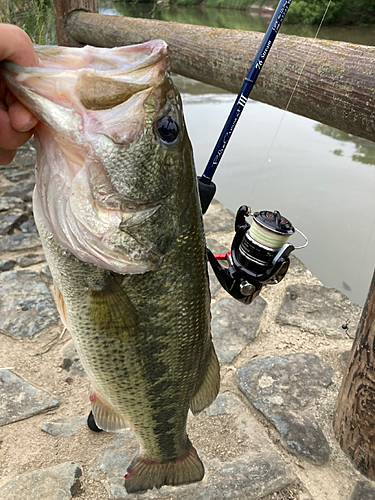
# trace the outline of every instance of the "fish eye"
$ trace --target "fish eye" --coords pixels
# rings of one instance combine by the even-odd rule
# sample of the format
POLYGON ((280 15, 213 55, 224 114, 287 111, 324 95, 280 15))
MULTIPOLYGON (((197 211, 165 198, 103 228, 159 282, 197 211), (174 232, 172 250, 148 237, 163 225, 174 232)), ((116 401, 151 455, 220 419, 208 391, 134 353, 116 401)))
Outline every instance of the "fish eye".
POLYGON ((168 117, 164 117, 160 119, 157 123, 157 131, 160 138, 164 143, 169 144, 175 143, 178 137, 179 129, 177 124, 174 119, 169 116, 168 117))

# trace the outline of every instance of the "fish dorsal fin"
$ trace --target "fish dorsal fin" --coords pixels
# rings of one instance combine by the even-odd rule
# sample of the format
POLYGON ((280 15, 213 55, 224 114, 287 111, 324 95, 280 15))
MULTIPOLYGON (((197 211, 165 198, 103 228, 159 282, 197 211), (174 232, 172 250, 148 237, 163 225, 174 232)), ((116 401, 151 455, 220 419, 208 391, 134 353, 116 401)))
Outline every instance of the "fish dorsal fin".
POLYGON ((215 399, 219 391, 220 383, 220 368, 216 353, 213 344, 211 344, 211 352, 209 357, 208 364, 204 379, 193 398, 190 405, 190 408, 193 414, 196 415, 210 405, 215 399))
POLYGON ((108 432, 117 432, 121 430, 125 429, 130 426, 126 422, 123 417, 112 408, 97 391, 93 391, 90 396, 94 418, 96 425, 101 429, 108 432))

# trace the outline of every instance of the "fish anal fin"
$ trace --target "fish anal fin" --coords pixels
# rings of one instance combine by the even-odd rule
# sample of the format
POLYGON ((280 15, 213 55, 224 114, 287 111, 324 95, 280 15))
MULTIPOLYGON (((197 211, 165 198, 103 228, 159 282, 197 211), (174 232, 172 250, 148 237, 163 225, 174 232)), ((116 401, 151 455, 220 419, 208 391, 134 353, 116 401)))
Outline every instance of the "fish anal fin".
POLYGON ((164 485, 177 486, 177 485, 188 484, 202 480, 204 476, 204 467, 195 449, 188 439, 188 447, 186 452, 182 455, 174 459, 161 462, 154 461, 144 456, 141 451, 137 454, 129 466, 125 478, 125 487, 128 493, 143 491, 154 488, 160 488, 164 485))
POLYGON ((96 425, 101 429, 108 432, 117 432, 121 430, 125 429, 129 427, 124 419, 95 391, 90 394, 90 399, 92 406, 92 411, 96 425))
POLYGON ((212 344, 206 372, 203 381, 191 401, 190 408, 193 414, 196 415, 210 405, 216 399, 220 386, 220 368, 216 353, 213 344, 212 344))

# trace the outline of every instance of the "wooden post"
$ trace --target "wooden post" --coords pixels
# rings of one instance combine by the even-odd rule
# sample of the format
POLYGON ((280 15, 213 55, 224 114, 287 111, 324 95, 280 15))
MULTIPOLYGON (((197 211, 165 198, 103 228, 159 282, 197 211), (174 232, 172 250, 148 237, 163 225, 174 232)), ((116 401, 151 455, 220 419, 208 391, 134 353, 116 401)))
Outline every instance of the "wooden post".
POLYGON ((74 11, 82 11, 94 13, 98 13, 98 0, 53 0, 53 6, 57 38, 58 44, 64 46, 81 46, 83 45, 77 42, 66 32, 65 28, 67 17, 74 11))
POLYGON ((362 473, 375 481, 375 270, 352 348, 336 404, 334 416, 334 431, 343 451, 349 455, 355 466, 362 473))

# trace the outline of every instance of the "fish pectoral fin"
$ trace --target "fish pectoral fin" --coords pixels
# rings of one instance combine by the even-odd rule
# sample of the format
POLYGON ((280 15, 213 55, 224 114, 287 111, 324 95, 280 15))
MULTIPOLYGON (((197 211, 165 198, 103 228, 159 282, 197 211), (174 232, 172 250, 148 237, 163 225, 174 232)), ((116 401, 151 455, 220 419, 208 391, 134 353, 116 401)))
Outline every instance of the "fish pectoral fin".
POLYGON ((54 288, 54 293, 55 303, 60 316, 62 322, 65 328, 69 331, 70 331, 70 327, 65 303, 63 296, 60 290, 55 282, 53 282, 54 288))
POLYGON ((120 229, 125 231, 128 228, 134 226, 138 226, 153 215, 160 209, 161 205, 157 205, 152 207, 137 211, 138 212, 128 212, 123 214, 122 220, 119 226, 120 229))
POLYGON ((121 416, 95 391, 93 391, 90 397, 91 402, 92 406, 92 411, 96 425, 101 429, 108 432, 116 432, 120 431, 129 427, 129 426, 122 416, 121 416))
POLYGON ((90 316, 96 329, 103 333, 107 338, 115 338, 124 341, 130 340, 130 338, 136 335, 139 331, 137 321, 136 313, 132 304, 126 293, 116 281, 115 279, 111 279, 102 290, 95 290, 91 289, 89 299, 90 316))
POLYGON ((129 466, 125 478, 125 487, 128 493, 143 491, 154 488, 160 488, 164 485, 177 486, 177 485, 188 484, 202 480, 204 476, 204 467, 195 449, 189 440, 187 440, 187 449, 184 454, 173 459, 160 462, 150 459, 141 452, 137 454, 129 466))
POLYGON ((211 405, 217 396, 220 386, 220 368, 216 353, 213 344, 211 346, 211 351, 207 368, 203 381, 191 401, 190 408, 193 414, 196 415, 210 405, 211 405))

